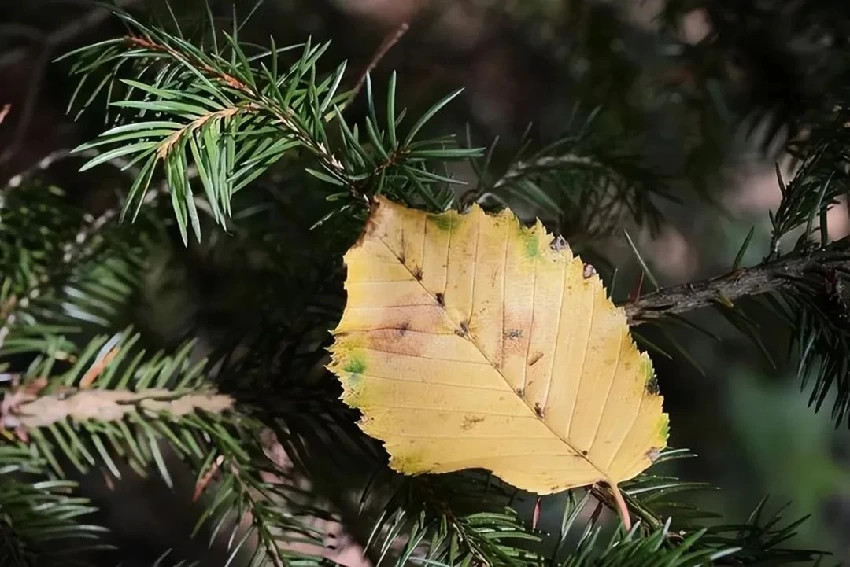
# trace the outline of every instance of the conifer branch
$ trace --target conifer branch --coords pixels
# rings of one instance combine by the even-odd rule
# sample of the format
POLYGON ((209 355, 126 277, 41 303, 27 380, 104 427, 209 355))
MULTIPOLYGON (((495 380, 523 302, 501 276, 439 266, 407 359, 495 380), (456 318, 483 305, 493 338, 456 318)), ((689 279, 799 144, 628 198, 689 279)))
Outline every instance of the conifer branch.
POLYGON ((542 172, 549 170, 556 170, 560 168, 577 166, 602 168, 603 166, 591 158, 586 156, 568 154, 556 156, 547 155, 530 161, 518 161, 511 165, 508 169, 492 186, 492 190, 497 190, 507 186, 513 182, 530 174, 542 172))
POLYGON ((0 428, 11 429, 21 427, 25 430, 48 426, 67 420, 76 421, 96 420, 100 422, 110 422, 132 418, 132 414, 153 414, 165 412, 177 418, 196 412, 217 414, 234 409, 234 399, 227 395, 211 392, 177 392, 160 388, 152 388, 137 392, 128 390, 72 389, 38 396, 21 389, 10 391, 3 400, 4 410, 0 415, 0 428))
MULTIPOLYGON (((34 304, 55 301, 54 296, 62 296, 67 286, 80 288, 71 301, 81 306, 89 302, 98 303, 97 297, 105 285, 104 276, 121 280, 126 278, 125 268, 138 260, 132 246, 122 248, 126 242, 106 230, 115 226, 112 222, 118 214, 117 208, 109 208, 96 217, 63 205, 52 192, 36 185, 7 192, 5 218, 0 221, 0 234, 10 236, 12 246, 22 235, 35 231, 37 226, 49 237, 60 239, 64 242, 39 242, 47 248, 35 254, 41 261, 24 260, 28 254, 15 251, 3 257, 12 263, 4 265, 4 292, 0 297, 0 353, 18 348, 8 343, 20 318, 38 307, 34 304), (44 217, 32 218, 24 211, 36 204, 44 217), (104 271, 102 265, 97 265, 112 255, 117 261, 104 271), (79 228, 70 231, 71 224, 76 223, 79 228), (127 254, 119 259, 119 254, 127 254)), ((66 322, 68 318, 66 314, 48 309, 43 315, 54 318, 53 323, 66 322)), ((22 328, 26 332, 28 327, 38 333, 38 321, 30 317, 22 328)), ((96 310, 100 311, 107 304, 100 302, 96 310)), ((29 349, 34 345, 30 340, 29 349)))
POLYGON ((578 127, 570 125, 563 137, 537 151, 527 152, 530 141, 525 141, 505 170, 492 178, 488 171, 495 146, 491 147, 486 159, 472 165, 479 177, 478 186, 462 195, 461 203, 464 207, 474 202, 483 204, 489 200, 495 200, 503 205, 524 203, 531 206, 527 216, 553 224, 556 231, 569 239, 574 246, 578 239, 591 239, 610 235, 626 221, 631 220, 655 230, 659 224, 662 216, 654 197, 670 199, 665 179, 641 164, 637 154, 623 149, 628 145, 620 138, 616 142, 592 133, 595 112, 578 127))
POLYGON ((41 275, 36 283, 22 297, 11 293, 0 305, 0 350, 2 350, 4 343, 17 319, 19 310, 24 310, 53 283, 73 267, 75 263, 85 261, 84 254, 92 251, 86 247, 90 236, 105 226, 115 215, 116 211, 110 209, 96 218, 86 215, 80 229, 73 240, 66 243, 60 264, 51 272, 46 272, 41 275))
MULTIPOLYGON (((233 35, 220 50, 215 40, 210 50, 200 49, 182 37, 145 26, 126 13, 116 14, 134 30, 132 35, 98 44, 66 55, 78 55, 72 74, 82 76, 77 94, 96 69, 108 72, 82 106, 82 110, 108 85, 109 106, 121 109, 116 125, 94 141, 78 147, 77 152, 109 145, 111 149, 85 163, 83 171, 119 156, 142 164, 123 213, 141 208, 140 198, 158 167, 165 171, 181 235, 187 243, 189 227, 200 240, 200 230, 195 193, 186 175, 190 162, 194 162, 216 223, 223 226, 230 215, 232 196, 285 156, 309 157, 319 164, 314 170, 308 160, 304 170, 340 195, 368 203, 371 193, 386 192, 408 203, 424 204, 434 210, 445 210, 454 196, 447 186, 453 179, 432 172, 432 164, 475 157, 479 150, 451 147, 451 138, 417 140, 419 132, 459 91, 443 98, 411 125, 406 135, 399 131, 404 112, 395 113, 395 75, 390 79, 386 120, 378 121, 368 74, 365 79, 369 109, 365 135, 347 123, 341 111, 356 93, 340 91, 345 64, 321 79, 316 63, 329 46, 305 44, 300 58, 286 69, 279 69, 280 54, 292 48, 272 49, 249 55, 233 35), (139 71, 134 79, 120 79, 116 73, 127 63, 139 71), (341 136, 331 136, 330 127, 336 128, 341 136), (125 99, 112 100, 121 91, 125 99), (154 120, 140 122, 150 114, 154 120)), ((386 49, 401 36, 389 39, 386 49)))
POLYGON ((198 129, 211 119, 231 117, 240 111, 247 112, 265 110, 274 115, 280 125, 298 140, 302 146, 311 150, 321 161, 326 168, 341 175, 345 173, 341 162, 324 144, 317 140, 299 122, 291 109, 282 106, 260 91, 221 69, 217 69, 201 59, 182 53, 170 46, 162 43, 157 43, 147 38, 132 36, 126 39, 130 45, 165 54, 177 61, 184 62, 191 67, 199 69, 224 85, 242 94, 249 102, 243 105, 219 110, 202 115, 170 135, 157 150, 157 154, 160 159, 165 159, 173 145, 184 136, 198 129))
POLYGON ((731 305, 738 299, 796 287, 798 281, 816 270, 832 269, 841 270, 850 269, 850 252, 845 243, 839 243, 812 253, 788 255, 750 268, 744 268, 706 280, 664 288, 633 301, 623 303, 630 326, 636 326, 649 321, 687 312, 717 304, 731 305))

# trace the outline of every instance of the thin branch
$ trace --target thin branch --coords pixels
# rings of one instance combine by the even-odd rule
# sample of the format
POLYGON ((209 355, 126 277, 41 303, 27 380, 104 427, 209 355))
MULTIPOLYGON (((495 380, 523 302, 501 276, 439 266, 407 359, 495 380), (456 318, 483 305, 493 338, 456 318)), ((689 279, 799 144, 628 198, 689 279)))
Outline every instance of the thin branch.
POLYGON ((403 22, 392 32, 386 36, 378 48, 365 69, 359 75, 358 80, 345 104, 346 105, 357 96, 364 86, 367 77, 377 66, 393 46, 395 46, 409 28, 408 23, 403 22))
POLYGON ((497 190, 504 186, 508 185, 515 180, 523 177, 533 172, 539 172, 558 169, 570 165, 603 167, 591 158, 570 154, 559 156, 546 156, 530 161, 520 161, 513 164, 493 185, 491 190, 497 190))
MULTIPOLYGON (((47 68, 56 50, 102 24, 114 13, 111 9, 96 7, 77 18, 73 18, 69 23, 47 34, 32 32, 31 37, 35 46, 28 45, 5 54, 0 59, 0 69, 8 68, 26 61, 33 70, 26 93, 16 131, 12 141, 0 154, 0 164, 7 164, 18 150, 30 125, 31 120, 47 68), (37 49, 37 54, 32 53, 37 49)), ((138 0, 116 0, 115 8, 126 9, 140 2, 138 0)))
POLYGON ((180 392, 153 388, 136 392, 125 390, 108 390, 102 389, 63 391, 58 393, 39 396, 30 392, 19 396, 15 390, 6 396, 19 403, 12 403, 0 417, 0 427, 7 429, 22 428, 26 430, 45 427, 64 420, 81 421, 94 420, 111 422, 125 419, 132 414, 153 414, 164 412, 179 417, 200 411, 217 414, 232 410, 235 401, 230 396, 214 392, 202 392, 198 391, 180 392))
MULTIPOLYGON (((112 9, 101 7, 94 8, 78 18, 73 19, 65 25, 39 38, 40 42, 39 49, 51 53, 64 45, 105 22, 112 16, 115 8, 126 10, 132 6, 139 4, 140 0, 117 0, 113 5, 112 9)), ((0 59, 0 68, 4 68, 18 64, 32 57, 32 51, 31 46, 26 46, 4 54, 0 59)))
POLYGON ((55 163, 71 155, 71 149, 67 148, 61 148, 51 152, 39 160, 36 164, 29 166, 25 169, 6 178, 0 178, 0 193, 11 188, 20 186, 24 182, 39 172, 46 169, 55 163))
POLYGON ((175 131, 159 144, 157 151, 158 158, 162 160, 166 158, 176 144, 182 139, 200 128, 210 120, 228 119, 241 112, 249 112, 258 110, 258 106, 251 104, 239 105, 210 112, 199 117, 179 129, 175 131))
POLYGON ((625 308, 629 325, 636 326, 645 322, 691 311, 719 303, 728 304, 742 298, 795 287, 794 278, 800 279, 813 269, 850 268, 850 252, 843 246, 840 250, 833 247, 802 256, 786 257, 749 268, 740 269, 723 275, 693 283, 687 283, 662 289, 642 297, 639 300, 620 304, 625 308))

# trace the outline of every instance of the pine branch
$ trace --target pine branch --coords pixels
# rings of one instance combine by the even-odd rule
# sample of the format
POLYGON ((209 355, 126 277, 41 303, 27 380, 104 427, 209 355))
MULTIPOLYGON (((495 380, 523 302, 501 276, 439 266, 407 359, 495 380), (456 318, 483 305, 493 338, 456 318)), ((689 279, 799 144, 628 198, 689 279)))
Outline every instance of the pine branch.
POLYGON ((510 501, 515 491, 487 473, 479 471, 463 471, 446 475, 425 475, 409 477, 382 470, 385 474, 376 473, 361 500, 366 503, 374 492, 389 492, 390 496, 372 504, 379 513, 365 548, 376 565, 407 565, 413 562, 424 561, 450 565, 477 564, 496 566, 524 566, 539 565, 542 558, 533 548, 542 539, 510 507, 510 501))
POLYGON ((302 518, 325 518, 326 514, 311 504, 314 498, 302 488, 289 472, 270 460, 260 442, 260 435, 251 440, 243 440, 239 454, 223 448, 210 454, 204 467, 199 468, 198 490, 210 492, 205 512, 196 524, 195 532, 206 523, 212 528, 213 535, 227 529, 226 524, 230 524, 227 546, 231 558, 243 552, 245 564, 256 565, 267 561, 276 567, 282 567, 295 560, 308 565, 321 565, 322 534, 305 524, 302 518), (206 487, 211 476, 215 481, 206 487))
POLYGON ((591 239, 608 236, 624 222, 633 221, 655 230, 662 219, 655 197, 670 199, 663 178, 642 165, 639 156, 624 149, 629 145, 621 137, 615 142, 594 133, 593 122, 598 112, 594 112, 578 127, 568 126, 566 134, 554 143, 533 152, 527 151, 531 141, 525 140, 502 173, 493 177, 489 171, 496 144, 492 145, 485 158, 471 163, 479 178, 477 187, 467 192, 461 199, 463 206, 475 202, 483 205, 492 200, 508 206, 530 206, 527 215, 554 225, 555 230, 569 239, 574 247, 578 239, 591 239))
POLYGON ((507 170, 492 186, 492 190, 497 190, 507 186, 516 181, 530 174, 550 170, 555 170, 566 167, 573 167, 577 166, 584 167, 602 167, 589 156, 583 156, 568 154, 556 156, 545 155, 535 160, 527 161, 519 161, 512 164, 507 170))
POLYGON ((26 448, 0 445, 0 461, 4 464, 0 476, 0 564, 24 567, 34 567, 38 565, 75 565, 74 557, 78 553, 86 550, 90 545, 85 542, 97 541, 97 536, 105 531, 102 527, 84 523, 84 518, 94 509, 87 499, 72 495, 77 486, 74 482, 62 480, 46 480, 38 477, 44 462, 34 458, 26 448))
POLYGON ((260 439, 261 424, 241 411, 233 397, 213 390, 204 363, 190 363, 191 342, 171 356, 134 349, 139 337, 126 334, 115 337, 97 337, 89 344, 75 365, 63 374, 50 375, 54 360, 37 361, 19 380, 20 384, 5 393, 0 411, 0 429, 12 440, 0 444, 0 452, 16 449, 42 460, 53 476, 64 479, 70 466, 83 473, 93 467, 104 467, 116 478, 122 477, 116 461, 125 461, 142 476, 153 467, 168 486, 173 482, 165 454, 166 447, 198 473, 199 493, 209 489, 212 479, 216 490, 197 526, 212 521, 213 535, 230 526, 228 549, 234 556, 252 541, 258 544, 253 550, 254 560, 267 556, 276 565, 284 565, 286 557, 312 561, 310 554, 283 551, 294 542, 316 541, 316 535, 303 525, 298 514, 316 513, 295 501, 292 486, 263 481, 263 474, 285 477, 264 454, 260 439), (248 530, 242 519, 249 519, 248 530))
POLYGON ((416 137, 430 119, 459 93, 451 94, 435 104, 402 135, 400 129, 404 112, 395 113, 395 76, 390 80, 385 126, 379 123, 375 110, 370 79, 365 77, 370 114, 365 123, 366 136, 347 123, 341 111, 353 94, 340 91, 345 64, 339 66, 330 76, 320 79, 316 64, 329 45, 306 44, 299 59, 287 69, 279 69, 280 54, 293 48, 264 50, 249 56, 233 34, 220 49, 216 40, 203 50, 182 37, 151 28, 120 11, 116 14, 135 31, 133 35, 104 42, 67 54, 77 59, 71 74, 81 75, 80 90, 95 71, 107 71, 82 106, 84 110, 105 87, 110 107, 119 109, 118 124, 78 150, 112 147, 83 166, 84 170, 119 156, 142 165, 124 211, 135 217, 141 205, 138 198, 146 189, 157 167, 164 168, 180 230, 185 243, 190 223, 196 238, 201 238, 194 193, 186 173, 190 160, 195 164, 215 220, 222 226, 230 216, 232 195, 255 180, 278 160, 304 153, 309 159, 302 169, 342 197, 362 204, 371 194, 386 191, 409 203, 417 202, 436 210, 443 210, 452 202, 451 178, 432 172, 432 164, 476 156, 478 151, 451 147, 451 139, 420 140, 416 137), (133 79, 119 79, 118 72, 129 63, 138 73, 133 79), (118 92, 123 92, 124 100, 114 100, 118 92), (150 114, 154 120, 140 121, 150 114))
MULTIPOLYGON (((232 89, 254 103, 248 103, 205 113, 171 134, 157 146, 157 155, 159 159, 165 159, 176 143, 211 120, 229 118, 241 112, 251 113, 263 110, 271 113, 280 125, 302 145, 316 155, 327 170, 344 177, 344 168, 340 161, 323 142, 316 138, 301 121, 291 108, 282 105, 248 82, 244 82, 224 69, 215 67, 201 57, 181 52, 166 43, 157 43, 147 37, 129 37, 126 42, 131 46, 166 55, 176 61, 184 62, 190 66, 201 70, 211 78, 232 89)), ((332 90, 327 93, 330 98, 336 93, 332 90)))
POLYGON ((687 283, 659 290, 623 304, 630 325, 636 326, 646 322, 671 316, 718 304, 732 306, 737 299, 799 287, 796 279, 804 278, 814 271, 831 269, 844 270, 850 268, 850 251, 847 247, 847 242, 841 241, 814 252, 803 254, 792 254, 748 268, 744 268, 713 278, 692 283, 687 283))
POLYGON ((0 477, 0 561, 4 565, 20 567, 34 567, 38 565, 81 565, 74 561, 74 556, 93 546, 90 542, 106 531, 99 526, 83 523, 86 516, 93 512, 94 508, 88 499, 73 495, 72 491, 78 487, 71 481, 41 480, 30 477, 15 479, 8 473, 0 477))
POLYGON ((50 273, 46 272, 21 296, 13 293, 5 297, 0 305, 0 320, 2 324, 0 328, 0 352, 2 352, 4 344, 18 318, 20 312, 25 312, 32 301, 43 295, 49 286, 55 286, 62 277, 79 263, 91 260, 87 256, 92 254, 93 250, 88 246, 90 237, 104 227, 107 223, 113 219, 117 211, 110 209, 95 218, 88 215, 84 218, 82 226, 71 241, 65 243, 60 262, 53 267, 50 273))
POLYGON ((777 365, 762 340, 763 331, 757 319, 765 316, 764 310, 754 319, 739 300, 751 298, 760 306, 791 330, 789 354, 796 354, 798 360, 796 369, 803 388, 814 382, 808 402, 818 412, 832 391, 836 394, 832 410, 832 419, 838 426, 850 413, 850 302, 850 282, 850 241, 846 238, 820 248, 798 246, 795 251, 777 258, 772 255, 756 266, 739 269, 711 279, 661 289, 636 300, 623 303, 630 326, 670 319, 688 323, 680 314, 711 306, 732 325, 751 340, 771 365, 777 365))
POLYGON ((3 280, 0 289, 0 355, 28 352, 57 354, 62 351, 72 360, 75 348, 67 338, 86 324, 105 326, 134 288, 141 264, 148 245, 145 236, 149 223, 133 241, 115 223, 116 210, 109 209, 95 217, 67 204, 62 190, 28 179, 23 185, 7 188, 0 203, 0 271, 3 280))
POLYGON ((230 396, 209 392, 197 392, 183 393, 161 388, 150 388, 139 392, 123 390, 94 390, 64 389, 57 393, 39 396, 32 393, 31 388, 21 387, 9 391, 4 399, 4 411, 0 418, 0 427, 7 429, 21 428, 25 431, 48 427, 68 420, 75 422, 92 420, 105 423, 127 420, 133 421, 143 416, 162 413, 177 419, 196 413, 218 414, 233 409, 234 401, 230 396))
POLYGON ((667 546, 669 534, 669 523, 661 528, 657 529, 648 537, 637 537, 634 531, 624 534, 616 533, 608 542, 600 544, 598 531, 586 532, 582 538, 578 550, 563 563, 561 567, 594 567, 628 565, 639 565, 643 567, 699 567, 709 564, 719 564, 722 559, 738 551, 734 547, 717 550, 707 549, 700 549, 700 541, 705 537, 706 529, 696 533, 676 547, 667 546))

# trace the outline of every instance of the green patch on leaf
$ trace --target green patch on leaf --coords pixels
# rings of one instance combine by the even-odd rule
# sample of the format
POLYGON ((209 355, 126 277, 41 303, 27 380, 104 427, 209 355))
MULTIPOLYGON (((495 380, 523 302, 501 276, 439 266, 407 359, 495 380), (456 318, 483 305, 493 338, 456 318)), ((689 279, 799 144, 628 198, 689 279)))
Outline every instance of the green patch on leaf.
POLYGON ((414 475, 428 472, 428 468, 421 456, 415 453, 404 453, 397 455, 392 455, 390 462, 390 466, 395 470, 403 474, 414 475))
POLYGON ((349 374, 349 378, 353 381, 357 381, 366 369, 366 364, 362 357, 358 355, 359 356, 354 356, 348 360, 343 368, 344 371, 349 374))
POLYGON ((439 230, 446 231, 456 228, 460 220, 456 214, 451 212, 435 215, 429 215, 429 219, 439 230))
POLYGON ((647 392, 653 395, 658 395, 660 392, 656 375, 650 359, 646 356, 642 356, 639 365, 639 372, 643 375, 647 392))
POLYGON ((539 239, 536 233, 521 226, 520 231, 520 237, 523 241, 524 246, 527 257, 531 259, 537 258, 540 254, 539 245, 539 239))
POLYGON ((659 428, 661 435, 664 439, 669 439, 669 418, 665 413, 662 417, 659 423, 659 428))

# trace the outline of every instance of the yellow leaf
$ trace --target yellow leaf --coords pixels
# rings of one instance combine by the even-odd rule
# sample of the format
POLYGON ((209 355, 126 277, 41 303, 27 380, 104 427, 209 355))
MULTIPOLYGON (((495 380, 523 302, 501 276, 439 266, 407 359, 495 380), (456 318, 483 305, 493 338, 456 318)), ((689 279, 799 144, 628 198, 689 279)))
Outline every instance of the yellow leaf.
POLYGON ((361 240, 347 252, 347 306, 334 334, 330 367, 344 386, 343 401, 362 410, 361 429, 385 443, 394 470, 409 474, 446 472, 483 467, 518 488, 543 494, 604 481, 614 486, 646 469, 666 443, 668 426, 649 357, 634 346, 623 311, 611 302, 598 275, 575 256, 561 239, 553 239, 539 223, 527 229, 508 210, 492 217, 476 206, 468 213, 426 214, 378 197, 361 240))

